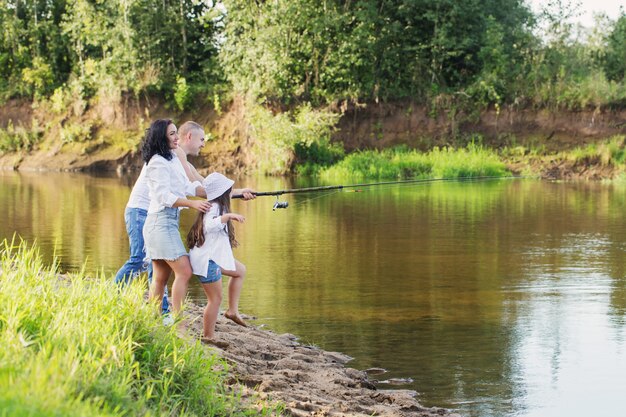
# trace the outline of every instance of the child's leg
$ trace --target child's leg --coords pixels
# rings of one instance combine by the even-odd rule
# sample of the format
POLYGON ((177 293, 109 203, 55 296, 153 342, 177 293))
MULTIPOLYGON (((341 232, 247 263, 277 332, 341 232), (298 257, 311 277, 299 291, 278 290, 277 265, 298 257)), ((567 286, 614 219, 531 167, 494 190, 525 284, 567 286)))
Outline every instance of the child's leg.
POLYGON ((207 298, 207 305, 204 310, 203 319, 203 338, 213 339, 215 335, 215 327, 222 299, 222 284, 221 280, 205 284, 204 282, 202 285, 207 298))
POLYGON ((228 287, 228 308, 224 316, 243 326, 247 326, 240 316, 238 306, 241 293, 246 273, 246 266, 237 260, 235 260, 236 266, 236 271, 231 271, 223 270, 222 273, 230 277, 228 287))

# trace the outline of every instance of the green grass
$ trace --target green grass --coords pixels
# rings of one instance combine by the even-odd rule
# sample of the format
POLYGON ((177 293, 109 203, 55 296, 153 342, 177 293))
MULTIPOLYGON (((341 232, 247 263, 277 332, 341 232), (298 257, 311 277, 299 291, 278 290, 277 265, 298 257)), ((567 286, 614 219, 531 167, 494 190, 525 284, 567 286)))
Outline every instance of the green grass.
POLYGON ((565 158, 578 163, 587 163, 594 162, 603 165, 612 165, 617 167, 626 165, 626 136, 622 135, 618 135, 601 142, 589 144, 585 146, 576 148, 570 151, 561 153, 565 158))
POLYGON ((197 342, 185 341, 176 336, 174 327, 163 327, 158 311, 143 300, 143 287, 139 281, 120 292, 112 287, 110 277, 87 278, 83 272, 60 279, 55 266, 44 266, 36 247, 30 247, 14 238, 11 242, 5 240, 0 247, 0 387, 0 416, 197 416, 220 415, 267 415, 276 410, 246 409, 235 395, 229 392, 225 386, 227 367, 224 361, 210 354, 197 342))
POLYGON ((357 152, 350 154, 333 166, 319 170, 319 176, 325 180, 336 180, 344 178, 351 178, 357 180, 385 180, 417 178, 456 178, 497 177, 510 175, 505 166, 494 151, 482 147, 474 144, 470 144, 465 148, 435 148, 428 152, 424 153, 400 147, 381 151, 374 150, 357 152))

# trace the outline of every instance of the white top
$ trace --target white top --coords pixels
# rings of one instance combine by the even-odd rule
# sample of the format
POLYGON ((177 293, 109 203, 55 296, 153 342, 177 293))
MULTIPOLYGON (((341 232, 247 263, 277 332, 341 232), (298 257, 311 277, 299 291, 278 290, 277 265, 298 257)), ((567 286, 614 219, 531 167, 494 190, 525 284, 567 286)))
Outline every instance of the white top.
POLYGON ((205 240, 204 244, 200 247, 194 246, 189 253, 191 266, 194 274, 201 276, 206 276, 209 260, 213 260, 221 269, 233 271, 236 269, 235 261, 229 239, 226 223, 222 223, 219 213, 220 204, 213 201, 210 210, 204 214, 203 229, 205 240))
POLYGON ((197 187, 201 186, 200 182, 196 181, 192 183, 186 175, 183 167, 178 157, 172 153, 173 158, 169 161, 156 153, 147 164, 146 177, 149 190, 150 201, 148 213, 155 213, 166 207, 171 208, 179 198, 186 198, 186 196, 195 196, 197 187))
POLYGON ((148 210, 150 203, 150 198, 146 175, 147 170, 146 166, 148 165, 144 164, 137 180, 134 185, 130 195, 129 200, 126 207, 131 208, 137 208, 141 209, 148 210))

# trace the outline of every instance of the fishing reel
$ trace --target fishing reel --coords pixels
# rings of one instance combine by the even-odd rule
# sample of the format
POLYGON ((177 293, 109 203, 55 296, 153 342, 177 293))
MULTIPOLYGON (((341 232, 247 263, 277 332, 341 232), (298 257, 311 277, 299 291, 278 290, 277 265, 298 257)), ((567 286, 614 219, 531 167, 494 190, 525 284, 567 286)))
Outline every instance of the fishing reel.
POLYGON ((289 202, 285 201, 282 202, 277 199, 273 206, 273 209, 271 210, 275 211, 277 209, 284 209, 288 208, 288 203, 289 202))

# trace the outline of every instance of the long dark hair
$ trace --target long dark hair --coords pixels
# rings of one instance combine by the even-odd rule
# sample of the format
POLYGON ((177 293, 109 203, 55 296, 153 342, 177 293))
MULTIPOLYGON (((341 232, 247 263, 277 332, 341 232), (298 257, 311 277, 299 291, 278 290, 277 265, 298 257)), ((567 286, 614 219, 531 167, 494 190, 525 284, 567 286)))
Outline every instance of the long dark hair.
POLYGON ((157 154, 169 161, 173 156, 167 136, 167 129, 169 125, 173 123, 171 119, 156 119, 146 131, 144 139, 141 146, 142 156, 143 161, 147 164, 154 155, 157 154))
MULTIPOLYGON (((199 212, 194 223, 191 228, 187 236, 187 244, 190 249, 195 246, 199 247, 203 245, 205 241, 203 227, 203 222, 205 213, 199 212)), ((222 194, 222 195, 211 201, 212 202, 218 203, 220 208, 219 213, 220 216, 227 213, 230 213, 230 196, 232 189, 232 187, 222 194)), ((231 220, 228 220, 226 229, 228 234, 230 244, 232 248, 239 246, 239 244, 235 237, 235 231, 231 220)))

